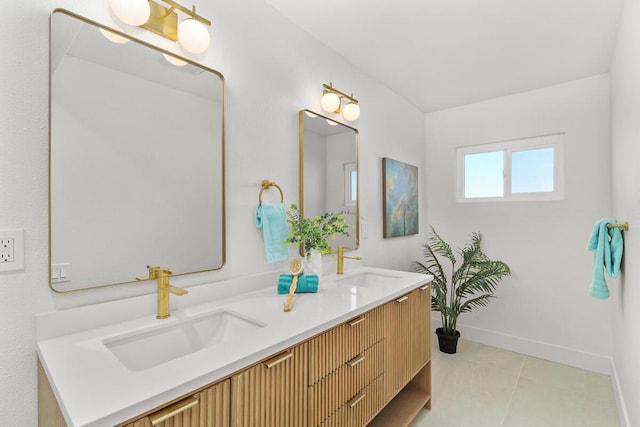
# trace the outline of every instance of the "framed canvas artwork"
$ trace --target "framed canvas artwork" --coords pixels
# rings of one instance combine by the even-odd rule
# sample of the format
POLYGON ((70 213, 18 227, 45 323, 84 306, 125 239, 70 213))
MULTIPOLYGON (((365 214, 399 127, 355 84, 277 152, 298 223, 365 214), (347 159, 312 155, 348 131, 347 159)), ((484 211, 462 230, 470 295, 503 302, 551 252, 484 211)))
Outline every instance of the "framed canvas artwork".
POLYGON ((382 158, 383 180, 383 238, 411 235, 419 233, 419 209, 418 176, 418 167, 387 158, 382 158))

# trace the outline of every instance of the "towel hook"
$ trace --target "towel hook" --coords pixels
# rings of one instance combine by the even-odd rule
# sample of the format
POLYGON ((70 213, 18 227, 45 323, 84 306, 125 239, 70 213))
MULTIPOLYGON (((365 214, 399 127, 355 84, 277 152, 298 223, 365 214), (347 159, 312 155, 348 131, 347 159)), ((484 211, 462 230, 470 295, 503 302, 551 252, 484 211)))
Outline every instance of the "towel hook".
POLYGON ((629 223, 628 221, 624 223, 607 224, 607 228, 611 229, 612 228, 621 228, 625 230, 625 231, 629 231, 629 223))
POLYGON ((262 205, 262 199, 261 199, 263 191, 273 186, 277 188, 279 190, 281 198, 281 203, 285 202, 284 201, 284 198, 282 190, 275 182, 267 180, 263 180, 261 183, 261 189, 259 193, 259 204, 262 205))

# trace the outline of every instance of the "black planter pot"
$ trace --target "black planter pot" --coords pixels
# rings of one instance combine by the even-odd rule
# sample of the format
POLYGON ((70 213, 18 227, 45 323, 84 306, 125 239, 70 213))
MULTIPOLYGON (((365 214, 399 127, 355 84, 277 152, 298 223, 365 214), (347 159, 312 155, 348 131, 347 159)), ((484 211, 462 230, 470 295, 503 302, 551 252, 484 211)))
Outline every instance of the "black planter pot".
POLYGON ((439 348, 441 352, 449 354, 455 354, 457 350, 457 344, 460 337, 460 331, 455 331, 455 335, 445 335, 443 328, 437 328, 436 331, 439 343, 439 348))

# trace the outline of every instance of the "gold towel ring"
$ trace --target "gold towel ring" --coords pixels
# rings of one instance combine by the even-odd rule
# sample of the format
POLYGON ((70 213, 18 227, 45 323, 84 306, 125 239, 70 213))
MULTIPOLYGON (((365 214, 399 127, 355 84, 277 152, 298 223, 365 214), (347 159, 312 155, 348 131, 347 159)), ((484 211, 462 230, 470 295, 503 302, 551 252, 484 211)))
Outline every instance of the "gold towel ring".
POLYGON ((264 179, 261 183, 261 189, 259 193, 259 203, 261 206, 262 202, 261 197, 264 190, 274 186, 279 190, 281 198, 281 203, 285 202, 284 201, 284 198, 282 190, 276 183, 271 181, 265 180, 264 179))

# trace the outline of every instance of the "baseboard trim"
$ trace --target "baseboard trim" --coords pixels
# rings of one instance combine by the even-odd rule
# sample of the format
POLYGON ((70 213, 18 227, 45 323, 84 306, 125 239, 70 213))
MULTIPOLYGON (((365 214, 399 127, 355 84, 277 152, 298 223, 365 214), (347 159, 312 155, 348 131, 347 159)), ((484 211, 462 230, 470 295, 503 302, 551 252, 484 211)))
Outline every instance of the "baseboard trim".
POLYGON ((615 363, 612 359, 611 364, 611 370, 612 372, 611 377, 614 395, 618 411, 619 422, 621 427, 631 427, 631 422, 630 424, 628 413, 620 383, 618 374, 615 363))
MULTIPOLYGON (((461 332, 462 338, 467 340, 476 342, 559 363, 608 375, 612 375, 612 361, 611 357, 591 353, 556 345, 539 341, 524 338, 475 327, 458 323, 458 328, 461 332)), ((438 328, 441 324, 440 315, 432 317, 432 324, 438 328)))

